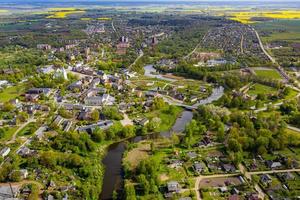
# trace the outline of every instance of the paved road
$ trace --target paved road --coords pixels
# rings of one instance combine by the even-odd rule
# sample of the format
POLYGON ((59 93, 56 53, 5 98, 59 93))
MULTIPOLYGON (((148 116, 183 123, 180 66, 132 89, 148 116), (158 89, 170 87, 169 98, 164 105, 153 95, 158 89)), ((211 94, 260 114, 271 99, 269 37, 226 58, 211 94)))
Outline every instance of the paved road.
POLYGON ((116 30, 112 19, 112 23, 111 23, 113 30, 117 35, 118 37, 118 33, 117 30, 116 30))
POLYGON ((297 132, 299 132, 300 135, 300 129, 296 127, 289 125, 287 125, 287 128, 297 132))
MULTIPOLYGON (((265 49, 262 42, 260 37, 257 31, 253 28, 252 28, 256 35, 258 39, 259 43, 260 46, 263 52, 268 58, 271 62, 277 66, 276 68, 279 73, 287 80, 285 81, 289 81, 291 79, 287 73, 285 71, 277 62, 265 49)), ((299 89, 300 85, 298 81, 296 80, 294 80, 296 85, 299 89)))
POLYGON ((248 174, 253 175, 268 174, 280 173, 295 172, 300 172, 300 168, 296 169, 289 169, 275 170, 263 171, 251 172, 247 172, 248 174))

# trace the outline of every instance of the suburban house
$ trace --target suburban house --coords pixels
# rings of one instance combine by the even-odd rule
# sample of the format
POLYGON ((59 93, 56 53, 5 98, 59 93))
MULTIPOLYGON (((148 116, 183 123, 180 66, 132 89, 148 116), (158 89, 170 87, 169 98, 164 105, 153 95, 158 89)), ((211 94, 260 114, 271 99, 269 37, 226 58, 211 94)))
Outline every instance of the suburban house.
POLYGON ((96 106, 107 105, 112 105, 114 102, 115 100, 116 99, 108 94, 104 94, 101 96, 96 96, 90 97, 86 97, 84 101, 86 105, 96 106))
POLYGON ((0 152, 0 154, 3 158, 7 156, 10 152, 11 149, 8 147, 4 147, 0 152))

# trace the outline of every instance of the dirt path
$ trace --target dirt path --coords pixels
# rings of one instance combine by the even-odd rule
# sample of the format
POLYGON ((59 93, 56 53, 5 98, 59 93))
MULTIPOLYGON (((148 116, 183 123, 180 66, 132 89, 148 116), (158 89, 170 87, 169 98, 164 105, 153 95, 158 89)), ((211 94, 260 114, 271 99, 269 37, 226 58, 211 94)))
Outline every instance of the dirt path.
POLYGON ((17 135, 21 130, 29 124, 29 123, 34 122, 37 120, 33 118, 31 118, 29 119, 18 128, 15 132, 10 140, 6 142, 6 144, 10 144, 15 142, 17 135))
POLYGON ((132 120, 128 117, 128 115, 124 113, 124 115, 123 113, 124 119, 120 121, 123 126, 129 125, 133 125, 133 124, 132 120))

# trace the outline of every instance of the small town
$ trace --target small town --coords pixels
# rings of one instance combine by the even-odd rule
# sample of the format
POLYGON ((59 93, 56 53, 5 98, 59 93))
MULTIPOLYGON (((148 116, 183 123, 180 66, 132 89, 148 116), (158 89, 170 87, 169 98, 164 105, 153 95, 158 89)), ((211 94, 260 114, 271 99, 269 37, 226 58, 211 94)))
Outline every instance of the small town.
POLYGON ((147 200, 151 199, 188 200, 290 200, 300 199, 300 25, 300 3, 260 2, 238 1, 237 5, 225 1, 199 2, 119 2, 78 1, 70 2, 31 0, 27 2, 3 0, 0 4, 0 200, 95 200, 147 200))

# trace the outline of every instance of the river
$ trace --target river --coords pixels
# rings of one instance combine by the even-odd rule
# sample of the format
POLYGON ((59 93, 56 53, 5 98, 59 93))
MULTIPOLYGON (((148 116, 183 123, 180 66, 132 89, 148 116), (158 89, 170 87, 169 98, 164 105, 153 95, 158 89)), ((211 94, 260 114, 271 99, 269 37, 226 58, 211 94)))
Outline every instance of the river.
MULTIPOLYGON (((105 172, 103 181, 102 192, 100 196, 100 200, 111 200, 113 195, 113 190, 120 191, 122 188, 123 181, 122 160, 123 154, 126 149, 126 142, 122 140, 122 142, 115 143, 109 146, 107 154, 103 160, 103 164, 105 167, 105 172)), ((166 137, 170 137, 173 132, 180 133, 184 131, 186 124, 190 122, 193 117, 193 113, 190 111, 183 111, 179 117, 177 118, 175 123, 170 130, 171 131, 163 132, 159 133, 159 136, 166 137)), ((220 86, 221 87, 214 88, 212 94, 207 98, 200 101, 192 106, 197 106, 207 104, 219 99, 224 93, 224 88, 220 86)), ((175 81, 172 79, 166 78, 160 75, 161 74, 156 74, 156 70, 153 67, 153 65, 148 65, 144 67, 145 71, 145 76, 147 76, 164 80, 175 81)), ((142 140, 148 139, 151 137, 156 137, 158 136, 137 136, 133 138, 126 140, 132 142, 138 142, 142 140)))
MULTIPOLYGON (((107 154, 103 160, 103 164, 105 167, 105 172, 103 181, 102 192, 100 196, 100 200, 112 200, 113 190, 119 191, 122 187, 123 181, 122 160, 123 154, 126 149, 126 141, 115 143, 109 146, 107 154)), ((178 133, 183 131, 186 124, 192 120, 193 114, 191 111, 183 111, 174 124, 169 132, 163 132, 158 135, 141 136, 137 136, 133 138, 126 140, 132 142, 138 142, 147 139, 154 138, 159 136, 166 137, 170 137, 173 131, 178 133)))

